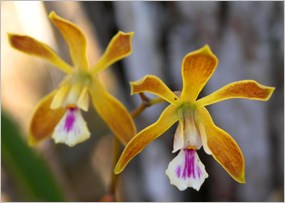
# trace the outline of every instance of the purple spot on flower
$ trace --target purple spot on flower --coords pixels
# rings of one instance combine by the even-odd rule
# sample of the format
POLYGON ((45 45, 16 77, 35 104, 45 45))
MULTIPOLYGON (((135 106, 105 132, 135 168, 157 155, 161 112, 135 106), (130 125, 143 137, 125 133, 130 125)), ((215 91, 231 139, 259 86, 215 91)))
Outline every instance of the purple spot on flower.
POLYGON ((65 122, 64 129, 65 129, 67 133, 71 130, 72 130, 75 122, 76 117, 75 119, 75 116, 76 108, 69 108, 67 109, 68 113, 67 111, 67 116, 65 120, 65 122))
POLYGON ((194 168, 195 160, 195 150, 188 149, 184 149, 185 155, 185 159, 184 168, 182 176, 185 180, 188 176, 189 179, 192 175, 193 178, 196 178, 195 171, 195 166, 194 168))
POLYGON ((181 166, 179 165, 176 170, 177 177, 180 178, 181 172, 181 166))

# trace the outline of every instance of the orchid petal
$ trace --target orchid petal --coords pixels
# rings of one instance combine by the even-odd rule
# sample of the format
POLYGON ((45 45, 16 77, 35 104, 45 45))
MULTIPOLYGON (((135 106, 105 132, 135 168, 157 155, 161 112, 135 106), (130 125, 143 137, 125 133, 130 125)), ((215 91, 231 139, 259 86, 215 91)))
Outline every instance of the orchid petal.
POLYGON ((71 85, 67 83, 62 85, 61 85, 56 92, 52 100, 50 108, 52 109, 56 109, 59 108, 64 107, 64 102, 70 90, 71 86, 71 85))
POLYGON ((139 132, 126 146, 120 157, 114 170, 114 173, 117 174, 123 171, 126 166, 130 161, 133 158, 139 153, 151 142, 160 136, 175 123, 178 119, 178 117, 176 111, 176 107, 172 105, 169 105, 162 113, 157 121, 151 125, 139 132))
POLYGON ((64 143, 71 147, 75 146, 77 144, 82 142, 86 140, 90 137, 90 133, 87 127, 87 125, 85 121, 82 116, 80 109, 76 108, 67 108, 67 110, 65 114, 55 128, 52 137, 54 139, 55 143, 64 143))
POLYGON ((22 35, 12 34, 8 34, 9 40, 10 45, 14 48, 22 52, 42 58, 48 61, 57 67, 62 71, 66 73, 70 73, 74 70, 64 61, 47 45, 31 37, 22 35))
POLYGON ((172 153, 174 153, 179 150, 183 149, 184 145, 184 141, 183 126, 182 121, 179 121, 176 131, 174 136, 173 149, 172 153))
POLYGON ((213 156, 216 160, 237 182, 241 183, 245 183, 245 164, 243 155, 238 145, 235 141, 230 135, 220 128, 215 125, 209 113, 204 106, 203 108, 199 108, 199 116, 204 125, 205 130, 207 138, 207 147, 211 151, 213 156))
POLYGON ((57 91, 53 91, 42 99, 37 106, 34 111, 30 125, 29 144, 33 145, 49 137, 57 124, 63 116, 65 112, 65 108, 51 109, 50 110, 50 106, 53 98, 56 92, 57 91))
POLYGON ((255 100, 267 101, 271 96, 275 88, 267 86, 262 85, 252 80, 242 80, 244 81, 239 81, 228 84, 218 90, 207 96, 198 100, 196 104, 202 106, 204 106, 219 102, 225 100, 235 98, 239 98, 255 100))
POLYGON ((87 48, 87 44, 86 39, 83 33, 80 28, 79 28, 74 24, 66 20, 59 16, 53 11, 52 11, 49 16, 49 17, 59 30, 67 43, 69 47, 71 56, 73 62, 75 67, 79 69, 88 69, 88 64, 86 52, 87 48))
POLYGON ((146 76, 140 80, 134 82, 130 82, 131 88, 131 95, 143 92, 148 92, 156 95, 162 98, 172 104, 178 104, 180 100, 180 98, 166 86, 162 80, 157 77, 153 75, 148 75, 146 76))
POLYGON ((111 40, 107 48, 102 56, 92 69, 94 69, 92 71, 93 73, 97 73, 105 69, 111 65, 112 64, 121 59, 126 57, 132 53, 132 46, 131 42, 134 34, 133 32, 126 33, 119 31, 111 40))
POLYGON ((196 150, 186 149, 182 149, 176 157, 170 162, 166 171, 165 172, 168 177, 169 177, 170 181, 171 184, 176 186, 180 191, 186 190, 188 187, 192 187, 198 191, 205 180, 208 176, 204 166, 200 160, 197 154, 196 150))
POLYGON ((94 106, 98 113, 112 130, 118 138, 123 144, 127 144, 129 140, 135 136, 136 132, 136 128, 133 120, 130 114, 126 108, 114 97, 106 91, 98 79, 94 77, 93 82, 89 89, 90 94, 91 94, 94 106))
POLYGON ((199 133, 201 137, 201 140, 203 148, 206 154, 207 153, 208 155, 212 155, 212 153, 208 146, 207 141, 207 136, 205 130, 205 129, 202 123, 198 121, 197 124, 197 128, 198 126, 199 133))
POLYGON ((83 111, 88 111, 89 105, 89 101, 88 88, 89 87, 85 86, 83 87, 77 102, 79 108, 85 110, 83 111))
POLYGON ((182 64, 182 71, 183 87, 181 97, 184 101, 188 101, 192 102, 195 101, 198 96, 198 95, 204 86, 210 78, 215 70, 218 63, 218 61, 217 57, 213 54, 208 45, 205 45, 205 46, 198 50, 193 52, 191 52, 184 57, 182 64))

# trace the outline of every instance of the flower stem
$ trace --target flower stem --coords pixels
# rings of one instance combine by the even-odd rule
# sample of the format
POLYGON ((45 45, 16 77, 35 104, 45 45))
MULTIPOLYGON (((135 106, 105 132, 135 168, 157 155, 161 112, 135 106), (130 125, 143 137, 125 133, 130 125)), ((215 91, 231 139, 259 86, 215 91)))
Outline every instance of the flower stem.
POLYGON ((134 118, 135 118, 141 114, 146 108, 151 106, 155 104, 163 102, 164 100, 160 98, 150 99, 143 93, 139 93, 139 94, 141 98, 142 102, 139 107, 138 107, 134 110, 131 112, 131 116, 134 118))

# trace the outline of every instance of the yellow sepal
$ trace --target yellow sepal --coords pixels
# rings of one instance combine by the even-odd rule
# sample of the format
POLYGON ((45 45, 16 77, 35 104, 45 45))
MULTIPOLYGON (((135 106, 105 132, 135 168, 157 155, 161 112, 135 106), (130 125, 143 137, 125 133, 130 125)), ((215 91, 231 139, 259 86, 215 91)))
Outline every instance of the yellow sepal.
POLYGON ((93 81, 89 88, 89 91, 91 95, 94 107, 98 113, 107 124, 121 142, 126 145, 136 134, 136 128, 133 120, 130 114, 126 108, 114 97, 106 91, 99 80, 94 76, 93 81))
POLYGON ((238 145, 232 137, 226 132, 220 128, 215 125, 209 113, 204 106, 198 109, 199 113, 199 118, 203 123, 203 124, 207 138, 207 147, 212 153, 212 155, 215 159, 229 174, 235 180, 240 183, 245 183, 245 163, 243 155, 238 145))
POLYGON ((12 47, 27 54, 33 55, 44 59, 48 61, 57 67, 62 71, 66 73, 72 73, 73 69, 64 61, 47 45, 31 37, 23 35, 12 34, 8 34, 9 42, 12 47))
POLYGON ((182 67, 181 71, 182 73, 183 87, 181 95, 182 100, 192 102, 196 100, 200 92, 212 75, 215 70, 218 63, 218 61, 217 57, 213 54, 208 45, 206 45, 203 47, 195 51, 191 52, 185 56, 182 63, 182 67))
POLYGON ((71 57, 75 67, 79 69, 85 69, 85 70, 89 68, 87 58, 86 52, 87 50, 87 42, 85 36, 79 27, 78 27, 74 24, 59 16, 53 11, 49 14, 49 17, 52 21, 57 27, 61 33, 68 45, 70 50, 71 57))
POLYGON ((123 171, 127 164, 151 142, 157 138, 161 135, 173 125, 178 119, 177 112, 176 114, 176 110, 177 106, 169 105, 162 113, 161 115, 157 121, 140 132, 128 143, 121 155, 114 170, 114 174, 118 174, 123 171))
POLYGON ((172 104, 177 104, 181 101, 179 97, 167 87, 163 81, 157 77, 153 75, 148 75, 146 76, 140 80, 134 82, 130 82, 131 88, 131 95, 143 92, 148 92, 156 95, 167 101, 172 104))
POLYGON ((111 65, 112 64, 121 59, 126 57, 132 53, 132 40, 134 33, 134 32, 125 33, 120 31, 111 39, 111 40, 104 53, 102 56, 92 69, 92 72, 95 74, 105 69, 111 65))
POLYGON ((265 86, 260 84, 255 81, 251 80, 242 80, 244 81, 239 81, 228 84, 216 91, 207 96, 200 99, 195 103, 200 106, 204 106, 219 102, 225 100, 235 98, 239 98, 255 100, 267 101, 271 96, 275 88, 273 87, 265 86))
POLYGON ((29 136, 28 141, 30 145, 33 145, 51 136, 52 133, 55 127, 63 116, 65 112, 65 108, 51 109, 50 107, 53 97, 57 91, 53 91, 46 96, 38 103, 37 107, 36 107, 31 120, 29 130, 29 136))

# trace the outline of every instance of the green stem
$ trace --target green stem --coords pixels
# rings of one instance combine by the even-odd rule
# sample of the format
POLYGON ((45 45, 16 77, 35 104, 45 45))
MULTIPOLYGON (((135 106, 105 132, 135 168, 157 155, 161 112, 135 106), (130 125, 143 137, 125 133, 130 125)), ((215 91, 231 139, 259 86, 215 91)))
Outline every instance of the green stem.
POLYGON ((135 118, 141 114, 146 108, 156 104, 159 103, 163 102, 164 100, 160 98, 150 99, 143 93, 139 93, 140 96, 142 100, 142 102, 139 107, 138 107, 134 110, 131 112, 132 117, 135 118))

